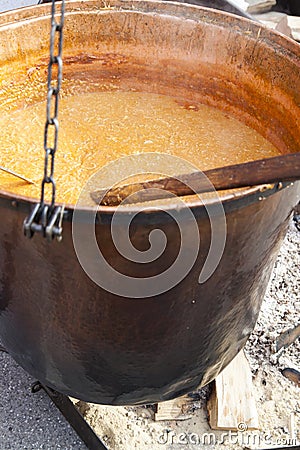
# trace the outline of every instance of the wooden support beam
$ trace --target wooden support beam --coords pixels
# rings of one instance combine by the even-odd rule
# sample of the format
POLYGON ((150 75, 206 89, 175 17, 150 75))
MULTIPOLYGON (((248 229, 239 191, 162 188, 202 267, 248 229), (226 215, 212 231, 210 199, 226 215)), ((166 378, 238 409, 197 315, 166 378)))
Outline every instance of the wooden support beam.
POLYGON ((188 395, 184 395, 175 399, 158 403, 157 406, 157 411, 154 417, 155 421, 172 420, 186 420, 193 416, 188 412, 190 408, 189 406, 194 402, 188 395))
POLYGON ((234 359, 218 376, 214 381, 213 391, 207 405, 209 413, 209 422, 212 429, 221 430, 239 430, 243 431, 248 430, 258 429, 258 416, 255 402, 252 390, 252 374, 247 360, 242 350, 234 359))

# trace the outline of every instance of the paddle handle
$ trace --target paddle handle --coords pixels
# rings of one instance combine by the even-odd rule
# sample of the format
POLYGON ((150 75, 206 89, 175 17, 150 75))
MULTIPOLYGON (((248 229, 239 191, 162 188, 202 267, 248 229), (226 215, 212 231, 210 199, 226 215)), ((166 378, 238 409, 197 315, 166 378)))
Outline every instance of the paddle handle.
POLYGON ((212 169, 205 172, 206 175, 214 185, 216 190, 228 189, 249 186, 253 186, 261 184, 268 184, 283 181, 294 181, 300 178, 300 153, 294 153, 261 160, 252 161, 247 163, 228 166, 222 168, 212 169))
POLYGON ((203 172, 197 172, 181 175, 177 178, 170 177, 142 182, 123 185, 112 189, 103 197, 105 190, 101 189, 91 193, 91 197, 97 204, 101 204, 109 206, 115 206, 119 204, 130 195, 135 194, 129 201, 129 203, 153 200, 167 197, 171 194, 178 196, 192 195, 196 193, 208 192, 214 190, 225 190, 229 189, 288 181, 300 180, 300 152, 298 153, 290 154, 233 165, 212 169, 203 172), (210 183, 206 180, 209 179, 210 183))

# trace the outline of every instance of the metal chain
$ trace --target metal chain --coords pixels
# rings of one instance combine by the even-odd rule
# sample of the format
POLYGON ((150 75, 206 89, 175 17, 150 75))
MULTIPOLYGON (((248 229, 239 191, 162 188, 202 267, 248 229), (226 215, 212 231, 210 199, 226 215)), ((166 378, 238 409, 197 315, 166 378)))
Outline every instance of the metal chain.
POLYGON ((53 175, 54 175, 54 165, 55 153, 57 148, 59 124, 58 119, 58 111, 59 95, 62 79, 62 53, 63 35, 64 13, 64 0, 60 3, 60 22, 56 22, 55 15, 56 11, 55 0, 52 0, 51 24, 50 43, 50 58, 48 68, 47 97, 46 120, 44 135, 44 148, 45 152, 44 173, 41 190, 41 199, 40 203, 44 205, 45 191, 45 184, 52 184, 52 193, 51 206, 53 207, 55 203, 56 187, 53 175), (57 51, 55 55, 55 41, 57 35, 57 51), (56 77, 53 73, 56 68, 56 77), (52 131, 52 138, 49 136, 52 131))
POLYGON ((58 111, 59 95, 62 79, 62 56, 63 34, 65 0, 60 1, 60 19, 58 23, 55 18, 56 12, 55 0, 52 0, 51 17, 50 48, 50 57, 48 67, 47 94, 46 120, 44 132, 44 149, 45 153, 44 166, 44 174, 41 186, 41 192, 40 203, 36 204, 31 213, 24 221, 23 228, 25 236, 32 238, 35 232, 39 232, 50 241, 55 237, 60 241, 62 238, 62 220, 64 212, 64 208, 60 206, 55 206, 56 188, 54 177, 54 170, 55 154, 57 149, 59 125, 58 118, 58 111), (46 185, 51 185, 52 193, 50 206, 45 205, 45 191, 46 185))

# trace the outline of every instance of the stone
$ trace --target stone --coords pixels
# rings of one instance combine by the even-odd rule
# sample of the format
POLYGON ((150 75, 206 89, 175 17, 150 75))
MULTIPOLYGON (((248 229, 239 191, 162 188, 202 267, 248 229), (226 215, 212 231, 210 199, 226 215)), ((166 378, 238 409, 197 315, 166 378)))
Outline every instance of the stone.
POLYGON ((232 5, 233 4, 244 11, 251 14, 256 14, 266 12, 271 10, 272 6, 276 6, 276 0, 231 0, 232 5))

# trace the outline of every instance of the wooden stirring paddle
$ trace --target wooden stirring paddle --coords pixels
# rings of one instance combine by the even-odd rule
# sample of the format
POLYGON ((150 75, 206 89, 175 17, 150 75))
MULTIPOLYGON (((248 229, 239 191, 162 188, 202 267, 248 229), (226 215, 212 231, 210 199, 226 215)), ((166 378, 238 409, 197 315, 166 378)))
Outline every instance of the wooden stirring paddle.
POLYGON ((125 184, 111 189, 105 195, 106 189, 99 189, 90 193, 91 197, 95 203, 108 206, 114 206, 118 205, 130 195, 133 195, 127 199, 127 203, 135 203, 169 197, 174 195, 179 196, 191 195, 216 190, 222 190, 288 181, 300 180, 300 152, 298 153, 290 154, 233 165, 212 169, 203 172, 196 172, 177 176, 181 179, 170 177, 141 182, 125 184))

